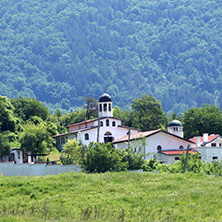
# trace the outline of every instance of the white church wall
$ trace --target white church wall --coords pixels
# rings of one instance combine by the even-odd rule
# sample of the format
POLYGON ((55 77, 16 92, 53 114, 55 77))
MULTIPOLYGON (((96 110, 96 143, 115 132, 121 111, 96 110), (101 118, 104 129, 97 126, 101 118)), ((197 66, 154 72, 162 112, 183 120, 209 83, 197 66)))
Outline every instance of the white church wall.
MULTIPOLYGON (((183 146, 185 150, 187 148, 188 142, 178 139, 168 134, 162 133, 164 132, 160 132, 158 133, 153 135, 149 137, 146 137, 146 145, 145 150, 146 158, 144 159, 149 159, 153 157, 154 154, 157 154, 158 150, 157 149, 158 145, 162 147, 162 150, 167 150, 171 149, 171 150, 175 149, 179 149, 180 146, 183 146)), ((124 142, 116 144, 118 149, 125 149, 128 147, 128 143, 127 142, 124 142)), ((136 140, 134 140, 130 142, 130 144, 133 148, 134 147, 138 145, 138 141, 136 140)))

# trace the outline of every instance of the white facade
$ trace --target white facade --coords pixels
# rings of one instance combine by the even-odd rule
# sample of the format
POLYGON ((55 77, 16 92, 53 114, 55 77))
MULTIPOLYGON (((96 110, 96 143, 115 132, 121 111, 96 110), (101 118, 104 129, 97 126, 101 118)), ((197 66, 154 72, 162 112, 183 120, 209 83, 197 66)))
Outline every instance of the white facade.
POLYGON ((196 150, 199 151, 201 158, 203 161, 212 162, 216 160, 222 160, 222 137, 219 135, 215 135, 213 134, 209 135, 206 133, 202 135, 204 136, 202 137, 198 136, 191 139, 189 140, 195 142, 196 142, 196 150))
MULTIPOLYGON (((57 149, 62 150, 63 145, 65 144, 67 140, 77 138, 77 140, 82 142, 85 145, 89 145, 90 142, 111 142, 115 140, 125 136, 129 132, 129 127, 125 127, 121 125, 122 120, 117 118, 113 118, 112 103, 111 97, 107 94, 103 94, 99 99, 98 108, 98 114, 99 118, 97 119, 89 120, 74 124, 68 126, 69 132, 53 136, 56 140, 57 149)), ((137 133, 139 129, 130 128, 132 133, 137 133)))
POLYGON ((13 148, 11 151, 10 155, 8 156, 3 157, 1 161, 0 159, 0 162, 12 162, 18 164, 24 163, 23 162, 23 151, 21 149, 17 148, 13 148))
MULTIPOLYGON (((146 146, 145 144, 145 149, 144 151, 146 156, 145 159, 149 159, 153 157, 154 154, 156 154, 159 161, 162 162, 168 163, 172 163, 172 158, 174 158, 174 162, 176 161, 175 159, 178 155, 174 157, 168 156, 169 155, 163 157, 163 154, 160 154, 159 151, 164 150, 183 150, 185 151, 188 145, 193 143, 182 138, 169 133, 163 131, 159 129, 159 130, 150 131, 141 133, 138 133, 134 135, 131 135, 131 140, 130 145, 133 149, 138 146, 139 140, 139 138, 145 138, 146 146)), ((114 141, 115 146, 120 149, 124 149, 128 148, 127 137, 125 137, 125 138, 114 141)))

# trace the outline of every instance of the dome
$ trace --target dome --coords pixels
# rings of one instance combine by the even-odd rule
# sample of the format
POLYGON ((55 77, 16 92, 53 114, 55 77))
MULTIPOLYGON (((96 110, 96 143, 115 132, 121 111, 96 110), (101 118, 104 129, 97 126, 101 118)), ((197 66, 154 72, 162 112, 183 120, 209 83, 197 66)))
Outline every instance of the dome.
POLYGON ((168 125, 168 127, 175 126, 182 126, 182 123, 178 120, 172 120, 168 125))
POLYGON ((100 96, 99 101, 100 102, 112 102, 110 95, 109 95, 106 93, 104 93, 104 94, 100 96))

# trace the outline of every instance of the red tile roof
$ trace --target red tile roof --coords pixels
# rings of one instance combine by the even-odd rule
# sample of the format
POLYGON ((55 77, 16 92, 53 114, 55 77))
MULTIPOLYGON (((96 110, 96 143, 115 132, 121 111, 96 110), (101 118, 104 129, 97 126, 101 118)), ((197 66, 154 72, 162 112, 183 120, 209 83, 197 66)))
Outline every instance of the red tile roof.
MULTIPOLYGON (((159 152, 167 155, 180 155, 187 152, 185 151, 187 150, 169 150, 165 151, 163 150, 159 152)), ((196 153, 196 151, 190 150, 189 149, 189 153, 193 153, 192 154, 196 153)))
MULTIPOLYGON (((209 142, 215 139, 215 138, 219 136, 219 134, 210 134, 212 135, 208 135, 208 142, 209 142)), ((196 137, 192 137, 194 138, 191 138, 188 140, 193 142, 196 143, 196 137)), ((203 143, 203 137, 201 137, 201 143, 203 143)))

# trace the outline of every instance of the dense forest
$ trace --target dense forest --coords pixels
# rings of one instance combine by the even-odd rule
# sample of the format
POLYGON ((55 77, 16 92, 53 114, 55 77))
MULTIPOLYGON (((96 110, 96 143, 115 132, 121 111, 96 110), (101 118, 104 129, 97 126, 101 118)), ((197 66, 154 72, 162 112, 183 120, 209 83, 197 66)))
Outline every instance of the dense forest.
POLYGON ((198 107, 206 103, 222 107, 221 95, 222 73, 222 25, 222 2, 218 0, 159 0, 84 0, 80 1, 72 0, 2 0, 0 10, 0 94, 9 98, 22 97, 35 98, 43 102, 52 109, 61 108, 69 110, 83 105, 83 97, 90 95, 96 99, 105 91, 111 95, 115 104, 122 108, 128 108, 134 98, 140 98, 145 94, 153 96, 162 102, 163 110, 179 113, 191 107, 198 107))

